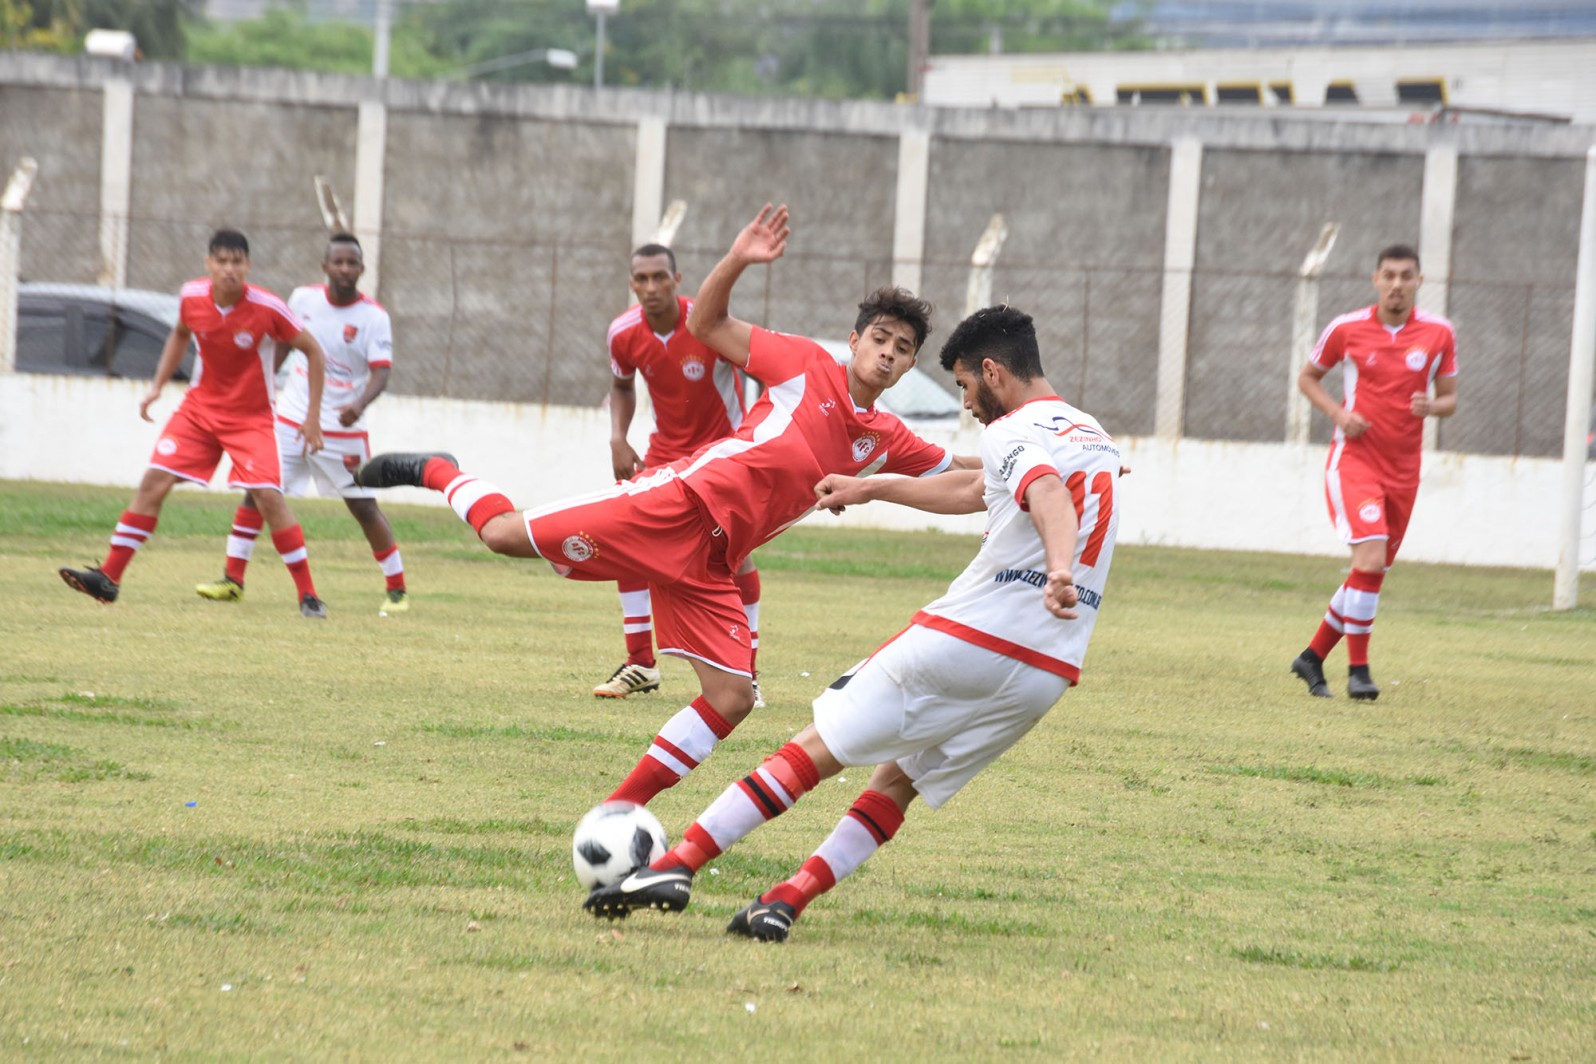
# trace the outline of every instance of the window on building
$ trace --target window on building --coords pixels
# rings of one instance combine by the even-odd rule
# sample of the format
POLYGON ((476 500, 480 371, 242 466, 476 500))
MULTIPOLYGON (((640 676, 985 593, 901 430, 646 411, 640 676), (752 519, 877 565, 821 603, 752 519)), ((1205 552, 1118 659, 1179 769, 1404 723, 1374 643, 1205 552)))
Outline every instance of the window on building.
POLYGON ((1446 90, 1444 78, 1404 80, 1397 82, 1397 97, 1400 104, 1446 104, 1446 90))
POLYGON ((1263 87, 1256 83, 1238 83, 1234 84, 1220 84, 1216 86, 1216 99, 1219 104, 1232 104, 1259 105, 1263 103, 1263 87))
POLYGON ((1276 103, 1283 105, 1291 105, 1294 101, 1293 88, 1291 82, 1276 82, 1269 85, 1269 89, 1273 96, 1276 103))
POLYGON ((1325 99, 1325 104, 1356 104, 1360 102, 1354 84, 1349 81, 1338 81, 1329 83, 1326 90, 1325 99))
POLYGON ((1206 86, 1199 84, 1167 84, 1163 85, 1143 85, 1121 86, 1117 88, 1116 97, 1119 103, 1138 105, 1206 105, 1208 101, 1206 86))

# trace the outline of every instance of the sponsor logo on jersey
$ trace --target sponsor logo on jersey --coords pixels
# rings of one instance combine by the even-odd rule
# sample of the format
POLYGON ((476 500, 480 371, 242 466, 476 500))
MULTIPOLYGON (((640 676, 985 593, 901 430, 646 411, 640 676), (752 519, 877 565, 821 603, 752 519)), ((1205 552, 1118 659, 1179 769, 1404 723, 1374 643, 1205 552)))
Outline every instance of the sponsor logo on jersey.
POLYGON ((1358 512, 1361 519, 1370 523, 1378 521, 1381 517, 1382 512, 1380 504, 1374 500, 1367 500, 1360 505, 1358 512))
POLYGON ((354 324, 344 324, 342 332, 343 340, 346 344, 353 343, 358 334, 358 327, 354 324))
POLYGON ((1038 571, 1032 570, 1005 569, 995 575, 994 582, 1000 584, 1005 584, 1019 581, 1038 588, 1044 587, 1046 583, 1046 574, 1038 571))
POLYGON ((852 442, 852 457, 855 462, 864 462, 874 451, 880 441, 879 435, 873 432, 866 433, 852 442))
POLYGON ((1001 479, 1006 482, 1010 479, 1016 467, 1016 460, 1025 450, 1025 444, 1018 444, 1008 454, 1004 456, 999 465, 998 474, 1001 479))
POLYGON ((164 456, 169 456, 175 453, 178 449, 178 444, 176 440, 170 437, 162 437, 158 442, 156 449, 158 453, 164 456))
POLYGON ((561 548, 564 555, 573 562, 582 563, 588 561, 598 553, 598 546, 595 540, 587 534, 580 532, 567 537, 563 542, 561 548))
POLYGON ((703 380, 706 370, 703 361, 692 356, 682 359, 681 371, 684 378, 690 381, 695 382, 703 380))
POLYGON ((1075 587, 1079 603, 1094 609, 1100 608, 1101 596, 1097 591, 1077 585, 1075 587))
POLYGON ((255 343, 255 339, 251 333, 245 331, 234 334, 234 344, 241 349, 250 349, 255 343))
POLYGON ((728 635, 734 640, 740 640, 741 626, 734 624, 727 627, 728 635))
POLYGON ((829 399, 825 399, 819 405, 819 410, 823 415, 828 416, 836 406, 835 400, 829 399))
POLYGON ((1422 370, 1427 362, 1428 354, 1423 348, 1415 348, 1407 353, 1405 357, 1405 362, 1408 369, 1416 372, 1422 370))

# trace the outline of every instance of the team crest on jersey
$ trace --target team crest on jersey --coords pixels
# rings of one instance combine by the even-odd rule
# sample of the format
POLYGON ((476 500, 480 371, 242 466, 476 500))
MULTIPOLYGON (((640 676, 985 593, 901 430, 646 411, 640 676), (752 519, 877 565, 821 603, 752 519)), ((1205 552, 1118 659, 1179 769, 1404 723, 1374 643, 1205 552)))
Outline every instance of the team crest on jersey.
POLYGON ((852 457, 855 462, 863 462, 873 453, 880 441, 879 435, 873 432, 869 432, 853 441, 852 446, 852 457))
POLYGON ((1407 353, 1405 357, 1405 363, 1408 369, 1416 372, 1422 370, 1426 363, 1428 356, 1427 352, 1421 348, 1415 348, 1407 353))
POLYGON ((343 340, 346 344, 354 342, 358 333, 358 327, 354 324, 345 324, 342 332, 343 340))
POLYGON ((178 448, 178 444, 176 440, 170 437, 162 437, 158 442, 156 449, 158 453, 164 456, 169 456, 175 453, 178 448))
POLYGON ((690 356, 682 360, 681 369, 684 378, 690 381, 697 382, 704 378, 706 370, 703 361, 695 357, 690 356))
POLYGON ((598 553, 598 546, 595 540, 585 533, 576 533, 566 538, 562 544, 562 552, 569 559, 574 562, 580 563, 588 561, 598 553))
POLYGON ((246 331, 235 334, 234 339, 235 345, 241 349, 248 349, 254 345, 255 339, 251 333, 246 331))
POLYGON ((1365 522, 1372 523, 1378 521, 1381 516, 1381 506, 1376 500, 1368 500, 1361 504, 1358 512, 1361 519, 1365 522))

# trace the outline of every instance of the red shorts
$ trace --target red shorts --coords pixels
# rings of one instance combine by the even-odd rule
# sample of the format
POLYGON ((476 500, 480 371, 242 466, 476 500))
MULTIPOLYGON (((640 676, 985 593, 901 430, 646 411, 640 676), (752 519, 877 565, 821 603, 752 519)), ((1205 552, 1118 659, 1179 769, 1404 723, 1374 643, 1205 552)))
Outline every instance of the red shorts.
POLYGON ((728 672, 751 676, 751 638, 741 597, 725 561, 725 536, 707 526, 696 503, 673 471, 665 470, 623 481, 606 490, 541 509, 526 511, 523 516, 534 548, 563 576, 580 580, 615 581, 629 578, 646 580, 652 597, 655 637, 660 653, 700 660, 728 672))
POLYGON ((281 474, 274 426, 270 410, 250 420, 223 420, 213 418, 204 410, 186 402, 180 406, 163 428, 149 462, 150 466, 199 484, 208 484, 225 452, 232 462, 228 482, 231 487, 281 489, 281 474))
POLYGON ((1344 542, 1350 545, 1374 539, 1386 539, 1386 566, 1392 564, 1404 537, 1417 495, 1417 486, 1391 486, 1365 465, 1338 457, 1333 450, 1326 471, 1326 499, 1331 521, 1344 542))

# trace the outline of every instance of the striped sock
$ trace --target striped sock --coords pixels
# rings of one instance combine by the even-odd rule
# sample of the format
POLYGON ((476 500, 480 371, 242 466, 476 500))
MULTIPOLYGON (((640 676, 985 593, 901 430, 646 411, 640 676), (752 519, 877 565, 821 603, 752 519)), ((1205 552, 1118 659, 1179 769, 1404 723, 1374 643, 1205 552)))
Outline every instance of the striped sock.
POLYGON ((627 663, 651 667, 655 665, 652 618, 651 595, 645 582, 619 581, 618 587, 623 613, 623 629, 627 654, 627 663))
POLYGON ((1367 666, 1369 641, 1378 607, 1379 593, 1385 573, 1353 570, 1344 586, 1346 595, 1344 617, 1349 667, 1367 666))
POLYGON ((827 891, 854 871, 878 849, 894 836, 903 823, 904 814, 891 799, 881 792, 868 790, 861 794, 835 829, 793 877, 774 887, 761 896, 761 902, 783 901, 800 913, 814 898, 827 891))
POLYGON ((242 586, 244 582, 246 568, 252 558, 256 540, 263 528, 263 517, 259 510, 249 506, 240 505, 236 510, 231 531, 226 542, 226 559, 225 572, 227 577, 242 586))
POLYGON ((386 583, 386 589, 390 591, 405 591, 406 587, 403 564, 399 549, 396 545, 384 551, 373 551, 373 556, 384 574, 386 583))
POLYGON ((113 582, 120 583, 123 573, 133 557, 154 533, 158 520, 157 516, 124 511, 120 517, 110 540, 110 547, 104 560, 99 568, 113 582))
POLYGON ((311 576, 305 539, 301 525, 297 524, 272 532, 272 541, 295 583, 297 594, 302 598, 307 595, 315 596, 316 592, 311 576))
POLYGON ((515 508, 506 495, 497 486, 470 475, 464 474, 444 459, 434 458, 427 463, 423 479, 425 486, 441 492, 460 518, 471 526, 479 536, 487 522, 500 514, 513 512, 515 508))
POLYGON ((1333 595, 1321 624, 1309 644, 1309 648, 1323 661, 1340 641, 1345 631, 1345 607, 1347 588, 1345 582, 1333 595))
POLYGON ((695 872, 707 862, 760 826, 791 808, 819 780, 818 771, 808 753, 799 745, 789 742, 747 776, 727 788, 683 835, 680 843, 652 865, 656 870, 685 866, 695 872))
POLYGON ((647 752, 609 799, 645 804, 661 791, 675 785, 698 765, 733 728, 701 695, 666 722, 647 752))

